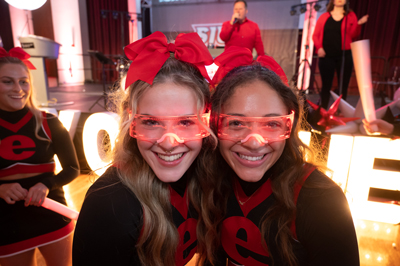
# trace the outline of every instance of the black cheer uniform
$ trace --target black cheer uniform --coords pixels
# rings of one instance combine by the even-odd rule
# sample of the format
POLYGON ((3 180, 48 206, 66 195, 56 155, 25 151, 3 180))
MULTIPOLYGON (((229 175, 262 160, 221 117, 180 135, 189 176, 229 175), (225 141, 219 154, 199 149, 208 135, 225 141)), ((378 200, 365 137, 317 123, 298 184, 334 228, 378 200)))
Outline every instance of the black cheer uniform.
MULTIPOLYGON (((50 114, 42 113, 43 121, 38 134, 42 139, 38 139, 35 135, 36 119, 27 107, 15 112, 0 111, 0 184, 18 183, 27 190, 31 187, 40 182, 49 187, 49 193, 47 197, 66 205, 62 186, 67 184, 79 175, 79 166, 74 147, 68 132, 57 118, 50 114), (15 180, 2 180, 3 177, 22 173, 42 173, 33 177, 15 180), (54 175, 55 163, 53 158, 56 153, 63 168, 59 174, 54 175)), ((59 240, 74 232, 74 223, 70 219, 42 207, 30 206, 24 207, 24 199, 13 204, 7 204, 5 200, 0 199, 0 257, 9 257, 59 240)))
MULTIPOLYGON (((315 266, 338 266, 354 266, 359 265, 359 258, 357 240, 354 226, 347 201, 341 189, 322 173, 311 168, 308 174, 304 177, 305 181, 303 186, 297 185, 294 190, 294 197, 297 208, 296 216, 290 226, 294 237, 292 242, 295 255, 300 265, 315 266), (331 188, 311 188, 306 185, 318 180, 331 188)), ((225 257, 229 258, 229 265, 263 266, 268 265, 282 266, 288 264, 279 255, 275 241, 277 226, 273 226, 271 235, 267 239, 267 251, 263 246, 259 226, 264 214, 275 202, 268 173, 268 171, 261 181, 264 184, 251 195, 247 196, 242 188, 247 183, 236 177, 228 201, 227 216, 222 225, 221 234, 221 239, 223 250, 220 255, 220 265, 225 265, 225 257), (275 255, 273 264, 269 254, 275 255)))
MULTIPOLYGON (((94 265, 98 266, 121 265, 140 265, 138 255, 135 247, 139 238, 142 227, 142 219, 143 213, 141 204, 132 191, 121 182, 115 167, 111 167, 89 188, 81 210, 74 235, 73 254, 73 266, 83 266, 94 265)), ((180 266, 184 265, 192 258, 196 251, 197 247, 196 227, 197 225, 197 214, 192 208, 188 208, 186 192, 187 172, 181 179, 170 185, 172 212, 173 221, 177 228, 180 236, 180 242, 176 254, 176 266, 180 266)))

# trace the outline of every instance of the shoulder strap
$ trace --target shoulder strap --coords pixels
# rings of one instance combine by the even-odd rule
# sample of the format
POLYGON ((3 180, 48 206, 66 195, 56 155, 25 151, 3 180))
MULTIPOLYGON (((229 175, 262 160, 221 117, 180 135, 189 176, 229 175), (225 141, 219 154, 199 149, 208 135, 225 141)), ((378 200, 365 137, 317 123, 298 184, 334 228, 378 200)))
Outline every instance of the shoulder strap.
MULTIPOLYGON (((303 167, 307 168, 306 173, 301 181, 296 183, 294 187, 294 202, 296 206, 299 194, 305 182, 310 175, 316 168, 313 166, 307 164, 303 167)), ((291 232, 292 231, 293 236, 297 241, 296 224, 296 214, 295 212, 290 228, 291 232)))
POLYGON ((42 127, 45 133, 49 138, 51 141, 52 139, 51 132, 49 127, 48 125, 46 112, 42 111, 43 120, 42 123, 42 127))

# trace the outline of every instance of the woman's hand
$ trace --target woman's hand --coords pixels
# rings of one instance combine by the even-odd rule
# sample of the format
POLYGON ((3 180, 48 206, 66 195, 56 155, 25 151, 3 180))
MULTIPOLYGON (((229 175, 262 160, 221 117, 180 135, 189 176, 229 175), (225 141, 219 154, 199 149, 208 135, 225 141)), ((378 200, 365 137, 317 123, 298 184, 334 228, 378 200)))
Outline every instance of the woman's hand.
POLYGON ((34 206, 38 206, 38 207, 42 205, 46 196, 48 195, 49 191, 49 190, 44 184, 39 182, 39 183, 36 184, 29 189, 28 194, 25 199, 25 206, 33 205, 34 206))
POLYGON ((235 12, 235 14, 234 12, 231 18, 230 24, 233 25, 235 21, 235 19, 239 19, 239 15, 240 17, 239 13, 235 12))
POLYGON ((27 194, 28 194, 28 190, 24 188, 18 183, 10 183, 8 184, 4 184, 0 185, 0 198, 4 199, 5 200, 7 204, 13 204, 17 201, 24 200, 27 194))
POLYGON ((317 52, 319 58, 320 57, 325 57, 326 53, 324 49, 322 48, 323 47, 319 48, 317 52))
POLYGON ((367 134, 372 135, 375 133, 379 133, 387 135, 390 135, 393 131, 394 127, 393 124, 391 124, 381 119, 379 119, 369 122, 365 119, 363 119, 364 129, 366 130, 367 134), (376 125, 378 129, 377 131, 373 131, 370 127, 374 125, 376 125))
POLYGON ((364 15, 363 17, 358 20, 358 25, 361 25, 367 22, 368 20, 369 15, 364 15))

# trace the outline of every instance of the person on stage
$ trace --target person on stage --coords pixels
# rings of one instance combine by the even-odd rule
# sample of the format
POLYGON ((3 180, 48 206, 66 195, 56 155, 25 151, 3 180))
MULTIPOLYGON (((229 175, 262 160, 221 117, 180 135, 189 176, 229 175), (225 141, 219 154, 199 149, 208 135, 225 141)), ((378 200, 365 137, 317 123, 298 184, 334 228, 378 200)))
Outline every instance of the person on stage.
POLYGON ((258 56, 265 55, 263 43, 261 37, 260 29, 256 23, 250 20, 246 17, 248 12, 247 6, 247 2, 244 0, 235 0, 234 5, 233 12, 231 20, 223 23, 220 35, 221 40, 225 41, 225 50, 232 46, 247 47, 251 52, 255 48, 258 56))
MULTIPOLYGON (((218 85, 212 99, 211 127, 219 139, 216 157, 218 167, 216 176, 221 183, 217 190, 224 192, 226 207, 221 210, 225 218, 219 226, 221 241, 221 251, 217 265, 298 265, 332 265, 359 266, 359 255, 355 228, 346 198, 341 188, 323 173, 324 167, 318 163, 315 151, 300 140, 298 134, 301 127, 305 123, 301 103, 293 90, 284 84, 284 73, 272 58, 247 65, 239 65, 227 74, 218 85)), ((243 62, 237 52, 231 62, 243 62)), ((250 53, 247 49, 243 53, 250 53)))
POLYGON ((348 87, 352 72, 353 66, 353 62, 350 45, 353 40, 359 36, 362 24, 366 23, 368 19, 368 14, 358 20, 355 14, 349 7, 347 0, 330 0, 327 7, 327 11, 321 15, 317 21, 313 35, 314 46, 319 58, 318 64, 322 81, 322 88, 320 94, 321 101, 320 106, 326 110, 329 103, 330 93, 335 72, 338 79, 338 86, 340 89, 340 80, 343 57, 344 50, 344 58, 342 88, 341 95, 342 93, 342 99, 346 100, 348 87))
POLYGON ((196 252, 200 261, 211 258, 216 245, 211 239, 216 239, 217 232, 214 220, 221 216, 213 201, 215 178, 209 170, 212 163, 210 155, 217 143, 216 137, 208 127, 210 91, 205 78, 207 74, 204 66, 212 64, 213 58, 197 33, 179 34, 174 43, 167 43, 166 37, 160 32, 156 32, 125 47, 125 53, 131 62, 126 78, 120 112, 120 129, 113 153, 113 164, 91 187, 88 191, 81 210, 74 237, 73 256, 74 266, 86 265, 107 266, 111 265, 182 266, 189 262, 196 252))
POLYGON ((21 47, 15 47, 8 52, 0 47, 0 262, 1 266, 22 265, 31 266, 36 265, 36 259, 35 252, 38 247, 48 266, 70 266, 72 262, 72 235, 75 225, 73 221, 57 213, 41 207, 46 197, 67 205, 62 187, 72 181, 79 175, 80 171, 75 149, 69 134, 57 117, 40 111, 36 106, 32 97, 34 93, 30 69, 36 69, 29 61, 30 56, 21 47), (63 168, 61 172, 54 174, 55 166, 54 155, 57 155, 63 168))

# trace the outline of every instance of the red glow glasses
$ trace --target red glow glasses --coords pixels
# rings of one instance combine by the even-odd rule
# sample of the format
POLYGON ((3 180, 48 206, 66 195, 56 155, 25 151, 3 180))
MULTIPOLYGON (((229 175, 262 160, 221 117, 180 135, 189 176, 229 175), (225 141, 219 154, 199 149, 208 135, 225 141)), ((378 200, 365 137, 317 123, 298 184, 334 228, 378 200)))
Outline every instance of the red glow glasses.
POLYGON ((197 115, 179 116, 156 116, 136 114, 130 126, 130 136, 142 140, 160 143, 164 141, 166 138, 170 138, 171 142, 185 143, 186 141, 202 139, 210 135, 208 130, 209 120, 209 112, 200 116, 200 121, 197 115))
POLYGON ((293 110, 289 115, 269 117, 250 117, 234 116, 222 114, 218 117, 220 118, 218 134, 219 139, 238 141, 245 143, 252 137, 264 144, 289 138, 293 124, 294 114, 293 110))

